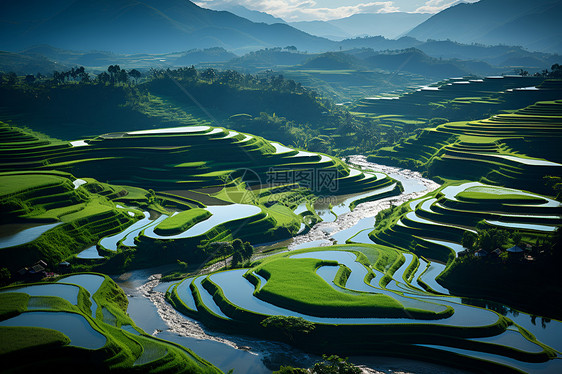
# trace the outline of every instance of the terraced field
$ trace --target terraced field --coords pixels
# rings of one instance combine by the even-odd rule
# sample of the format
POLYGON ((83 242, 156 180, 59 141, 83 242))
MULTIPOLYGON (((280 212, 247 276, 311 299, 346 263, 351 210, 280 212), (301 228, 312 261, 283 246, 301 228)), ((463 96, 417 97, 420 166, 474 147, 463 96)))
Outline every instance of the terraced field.
MULTIPOLYGON (((554 372, 560 369, 558 360, 554 359, 562 347, 560 339, 546 338, 540 327, 528 327, 523 314, 509 318, 492 310, 472 306, 460 298, 441 295, 429 286, 436 283, 433 265, 411 253, 379 245, 362 245, 358 244, 294 251, 275 255, 256 262, 248 269, 238 269, 185 279, 169 288, 166 296, 176 308, 211 325, 282 339, 317 352, 336 350, 343 354, 386 354, 434 360, 456 366, 466 366, 494 372, 524 370, 554 372), (286 328, 274 322, 284 320, 286 328)), ((562 330, 561 322, 553 321, 549 329, 562 330)))
POLYGON ((66 260, 84 268, 115 269, 127 263, 165 263, 177 260, 204 261, 209 257, 205 247, 211 242, 230 241, 237 238, 257 243, 293 236, 319 220, 311 205, 317 196, 324 194, 345 194, 352 204, 355 195, 358 202, 376 199, 400 193, 401 186, 385 175, 350 169, 339 160, 325 155, 297 150, 253 136, 210 126, 198 126, 136 131, 103 135, 94 139, 68 142, 54 142, 40 139, 20 129, 3 124, 0 129, 1 170, 32 170, 0 172, 3 188, 0 196, 6 222, 19 222, 22 232, 14 235, 6 227, 7 237, 0 236, 0 259, 13 272, 42 258, 53 264, 66 260), (158 189, 157 193, 139 187, 151 187, 158 189), (100 183, 90 176, 113 183, 100 183), (75 178, 71 173, 89 178, 75 178), (46 224, 35 227, 30 224, 46 224))
POLYGON ((20 268, 42 259, 52 263, 57 263, 76 254, 87 246, 103 237, 121 231, 143 215, 138 209, 124 207, 115 203, 128 193, 126 189, 102 183, 90 178, 78 179, 67 173, 54 171, 31 171, 29 172, 8 172, 0 173, 0 204, 3 213, 1 221, 4 233, 0 238, 0 262, 15 272, 20 268))
POLYGON ((476 233, 476 226, 482 222, 489 228, 496 228, 520 231, 524 236, 537 237, 552 233, 562 224, 562 204, 547 197, 524 191, 488 185, 477 182, 455 182, 419 199, 407 203, 385 222, 379 222, 378 226, 370 235, 374 242, 404 249, 415 250, 417 254, 446 262, 455 258, 458 252, 465 250, 461 244, 463 234, 467 231, 476 233))
POLYGON ((450 120, 459 120, 482 117, 486 113, 497 113, 502 110, 512 110, 527 106, 539 101, 560 99, 560 82, 555 80, 546 80, 542 77, 500 76, 493 76, 481 79, 467 78, 454 78, 423 87, 400 96, 367 98, 360 100, 351 110, 359 115, 371 113, 379 115, 392 115, 399 114, 414 118, 446 117, 450 120))
POLYGON ((181 346, 155 338, 141 330, 127 315, 127 299, 119 287, 108 277, 103 275, 82 273, 64 277, 53 283, 37 283, 0 289, 0 353, 3 363, 3 370, 18 372, 34 370, 42 370, 46 367, 62 366, 62 372, 69 371, 63 368, 82 367, 81 371, 89 373, 117 370, 125 372, 140 372, 220 373, 218 369, 181 346))
POLYGON ((560 123, 562 116, 562 100, 538 102, 509 114, 500 114, 484 120, 445 123, 434 128, 426 129, 417 136, 410 138, 394 147, 381 149, 376 154, 369 157, 370 162, 390 162, 426 170, 432 176, 457 180, 470 179, 501 186, 526 189, 539 193, 551 193, 543 179, 547 175, 562 175, 561 154, 557 148, 562 134, 560 123))
MULTIPOLYGON (((299 170, 326 174, 335 173, 332 182, 337 181, 337 193, 357 192, 380 186, 376 179, 366 178, 364 174, 350 175, 348 168, 339 160, 322 154, 300 151, 250 135, 208 126, 188 126, 176 128, 135 131, 102 135, 96 138, 63 143, 37 145, 38 140, 20 141, 27 134, 3 123, 0 128, 0 139, 2 154, 1 170, 45 170, 54 169, 71 172, 75 175, 85 175, 112 183, 168 190, 180 189, 186 186, 191 189, 229 185, 251 167, 253 174, 252 184, 286 184, 291 181, 301 181, 296 174, 299 170), (283 177, 288 181, 281 183, 283 177)), ((329 185, 312 186, 319 192, 327 192, 335 186, 329 185)))
MULTIPOLYGON (((449 122, 429 128, 392 147, 377 150, 368 160, 421 170, 444 185, 423 197, 419 191, 437 184, 411 172, 390 177, 364 160, 352 167, 329 155, 296 149, 255 136, 202 123, 182 127, 119 132, 71 141, 50 140, 0 122, 0 260, 0 264, 13 273, 43 258, 57 270, 67 260, 71 269, 118 273, 135 268, 177 263, 183 277, 190 270, 207 266, 204 276, 199 270, 168 289, 165 297, 178 310, 212 328, 284 341, 316 353, 395 355, 489 372, 560 372, 562 322, 525 314, 502 305, 468 297, 489 296, 510 305, 559 317, 556 299, 548 309, 526 308, 539 298, 544 303, 560 294, 555 277, 538 273, 547 267, 526 252, 516 259, 503 250, 519 242, 547 248, 562 225, 562 204, 551 197, 553 189, 545 184, 544 176, 562 176, 562 155, 558 149, 561 136, 562 100, 542 101, 515 111, 506 111, 483 120, 467 121, 475 113, 495 113, 528 101, 559 99, 560 82, 534 77, 505 77, 466 80, 454 79, 395 99, 363 100, 356 108, 360 117, 384 120, 388 129, 420 126, 439 107, 466 114, 463 121, 449 122), (469 232, 480 236, 484 230, 507 232, 508 237, 494 261, 479 260, 461 245, 469 232), (395 196, 410 187, 405 174, 421 183, 400 199, 383 201, 392 208, 373 218, 383 202, 372 203, 370 215, 359 215, 361 203, 395 196), (290 253, 280 240, 321 230, 324 241, 298 243, 290 253), (252 245, 273 242, 282 253, 266 256, 273 249, 266 249, 250 262, 252 245), (510 282, 489 282, 495 272, 509 275, 520 288, 508 289, 510 282), (251 251, 242 262, 235 261, 234 243, 251 251), (395 113, 406 103, 413 113, 395 113), (319 244, 350 243, 313 249, 319 244), (472 267, 463 273, 463 260, 472 267), (212 272, 224 265, 232 270, 212 272), (332 221, 312 227, 321 220, 332 221)), ((15 344, 0 344, 2 357, 12 357, 10 370, 34 370, 47 361, 56 362, 77 352, 70 360, 98 362, 92 372, 108 369, 177 372, 216 372, 215 368, 180 347, 144 334, 126 314, 126 298, 109 278, 95 274, 75 274, 53 283, 28 284, 0 289, 0 334, 15 344), (23 367, 23 355, 37 352, 38 360, 23 367)))

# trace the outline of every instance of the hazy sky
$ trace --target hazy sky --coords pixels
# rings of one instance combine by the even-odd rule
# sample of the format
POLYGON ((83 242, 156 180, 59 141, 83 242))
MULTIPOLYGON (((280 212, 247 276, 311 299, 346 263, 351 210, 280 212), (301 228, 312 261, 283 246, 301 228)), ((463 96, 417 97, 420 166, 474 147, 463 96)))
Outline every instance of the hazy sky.
MULTIPOLYGON (((212 9, 220 8, 220 5, 225 3, 242 5, 249 9, 263 11, 282 18, 287 21, 324 20, 346 17, 356 13, 373 13, 396 12, 396 11, 426 13, 436 13, 446 8, 459 2, 458 0, 398 0, 380 1, 358 0, 196 0, 195 2, 200 6, 212 9)), ((465 2, 474 2, 479 0, 465 0, 465 2)))

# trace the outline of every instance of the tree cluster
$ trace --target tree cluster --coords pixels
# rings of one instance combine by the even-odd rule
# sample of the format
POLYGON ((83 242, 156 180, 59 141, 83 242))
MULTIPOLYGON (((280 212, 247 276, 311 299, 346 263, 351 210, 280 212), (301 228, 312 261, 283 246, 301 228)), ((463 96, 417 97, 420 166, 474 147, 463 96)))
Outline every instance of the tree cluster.
POLYGON ((542 76, 550 78, 562 78, 562 67, 561 65, 556 63, 551 66, 551 71, 547 71, 549 70, 547 69, 542 70, 542 72, 538 72, 533 75, 538 76, 542 76))
POLYGON ((268 71, 254 75, 241 73, 235 70, 218 70, 213 68, 197 69, 193 66, 174 69, 150 69, 150 76, 154 79, 159 79, 170 78, 179 81, 187 80, 201 83, 214 84, 222 84, 245 89, 254 89, 273 90, 281 92, 296 93, 300 94, 309 93, 315 97, 319 95, 316 92, 306 89, 299 83, 289 79, 285 79, 282 75, 276 74, 272 71, 268 71))
POLYGON ((282 366, 279 371, 274 372, 274 374, 346 374, 359 374, 362 372, 360 368, 348 362, 348 358, 342 358, 336 355, 323 355, 323 361, 315 363, 311 369, 295 368, 288 366, 282 366))
POLYGON ((252 245, 248 242, 244 242, 240 239, 236 239, 232 242, 214 242, 209 244, 206 252, 207 252, 215 256, 215 258, 223 258, 225 269, 227 266, 227 261, 228 257, 232 256, 232 267, 235 267, 250 259, 253 254, 254 249, 252 245))
POLYGON ((517 231, 509 232, 509 231, 496 228, 488 228, 483 221, 478 223, 477 228, 477 235, 469 231, 465 231, 462 238, 462 245, 470 252, 474 251, 478 249, 483 249, 490 252, 497 248, 501 248, 507 244, 510 240, 515 245, 519 245, 523 236, 517 231))
POLYGON ((129 83, 129 78, 133 78, 137 84, 142 74, 136 69, 131 69, 128 73, 126 69, 121 69, 119 65, 110 65, 106 72, 99 73, 96 79, 98 83, 107 84, 105 83, 110 83, 114 85, 118 83, 122 83, 124 84, 129 83))
POLYGON ((313 323, 308 321, 301 317, 284 316, 278 315, 274 315, 267 318, 260 322, 261 327, 277 330, 279 332, 280 332, 290 340, 293 341, 298 335, 307 334, 311 333, 316 327, 313 323))

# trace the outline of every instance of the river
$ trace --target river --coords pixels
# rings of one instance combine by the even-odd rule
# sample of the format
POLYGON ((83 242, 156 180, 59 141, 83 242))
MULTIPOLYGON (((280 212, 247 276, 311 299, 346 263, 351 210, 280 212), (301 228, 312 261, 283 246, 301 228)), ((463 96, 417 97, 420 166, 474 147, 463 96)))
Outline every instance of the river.
MULTIPOLYGON (((181 344, 226 372, 231 369, 236 373, 266 374, 278 369, 280 365, 308 367, 321 358, 291 347, 282 343, 243 336, 220 333, 210 330, 198 322, 181 314, 165 301, 164 294, 170 283, 159 283, 160 275, 168 269, 167 267, 138 270, 122 274, 114 278, 130 299, 128 312, 132 319, 145 331, 161 338, 181 344), (241 346, 251 347, 249 351, 236 348, 241 346)), ((289 250, 318 245, 322 246, 340 243, 373 227, 376 214, 382 210, 422 196, 438 188, 439 184, 424 178, 417 172, 367 162, 365 156, 349 156, 347 162, 352 166, 386 173, 403 184, 404 192, 400 195, 357 205, 353 211, 339 215, 333 222, 319 222, 307 233, 269 247, 288 246, 289 250)), ((464 373, 464 371, 409 359, 371 356, 350 357, 350 361, 360 366, 363 372, 371 374, 384 373, 410 373, 414 374, 437 373, 464 373)), ((367 235, 361 235, 364 241, 368 240, 367 235)))

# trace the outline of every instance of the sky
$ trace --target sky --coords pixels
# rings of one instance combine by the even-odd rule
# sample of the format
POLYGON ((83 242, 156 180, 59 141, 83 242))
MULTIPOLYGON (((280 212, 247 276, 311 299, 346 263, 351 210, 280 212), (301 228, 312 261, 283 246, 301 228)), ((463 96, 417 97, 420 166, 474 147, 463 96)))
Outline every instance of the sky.
MULTIPOLYGON (((195 0, 196 4, 203 7, 213 9, 219 9, 226 4, 241 5, 249 9, 265 12, 281 18, 288 22, 298 21, 327 20, 346 17, 358 13, 379 13, 398 12, 436 13, 461 1, 458 0, 398 0, 380 1, 358 0, 195 0)), ((474 2, 479 0, 464 0, 464 2, 474 2)))

